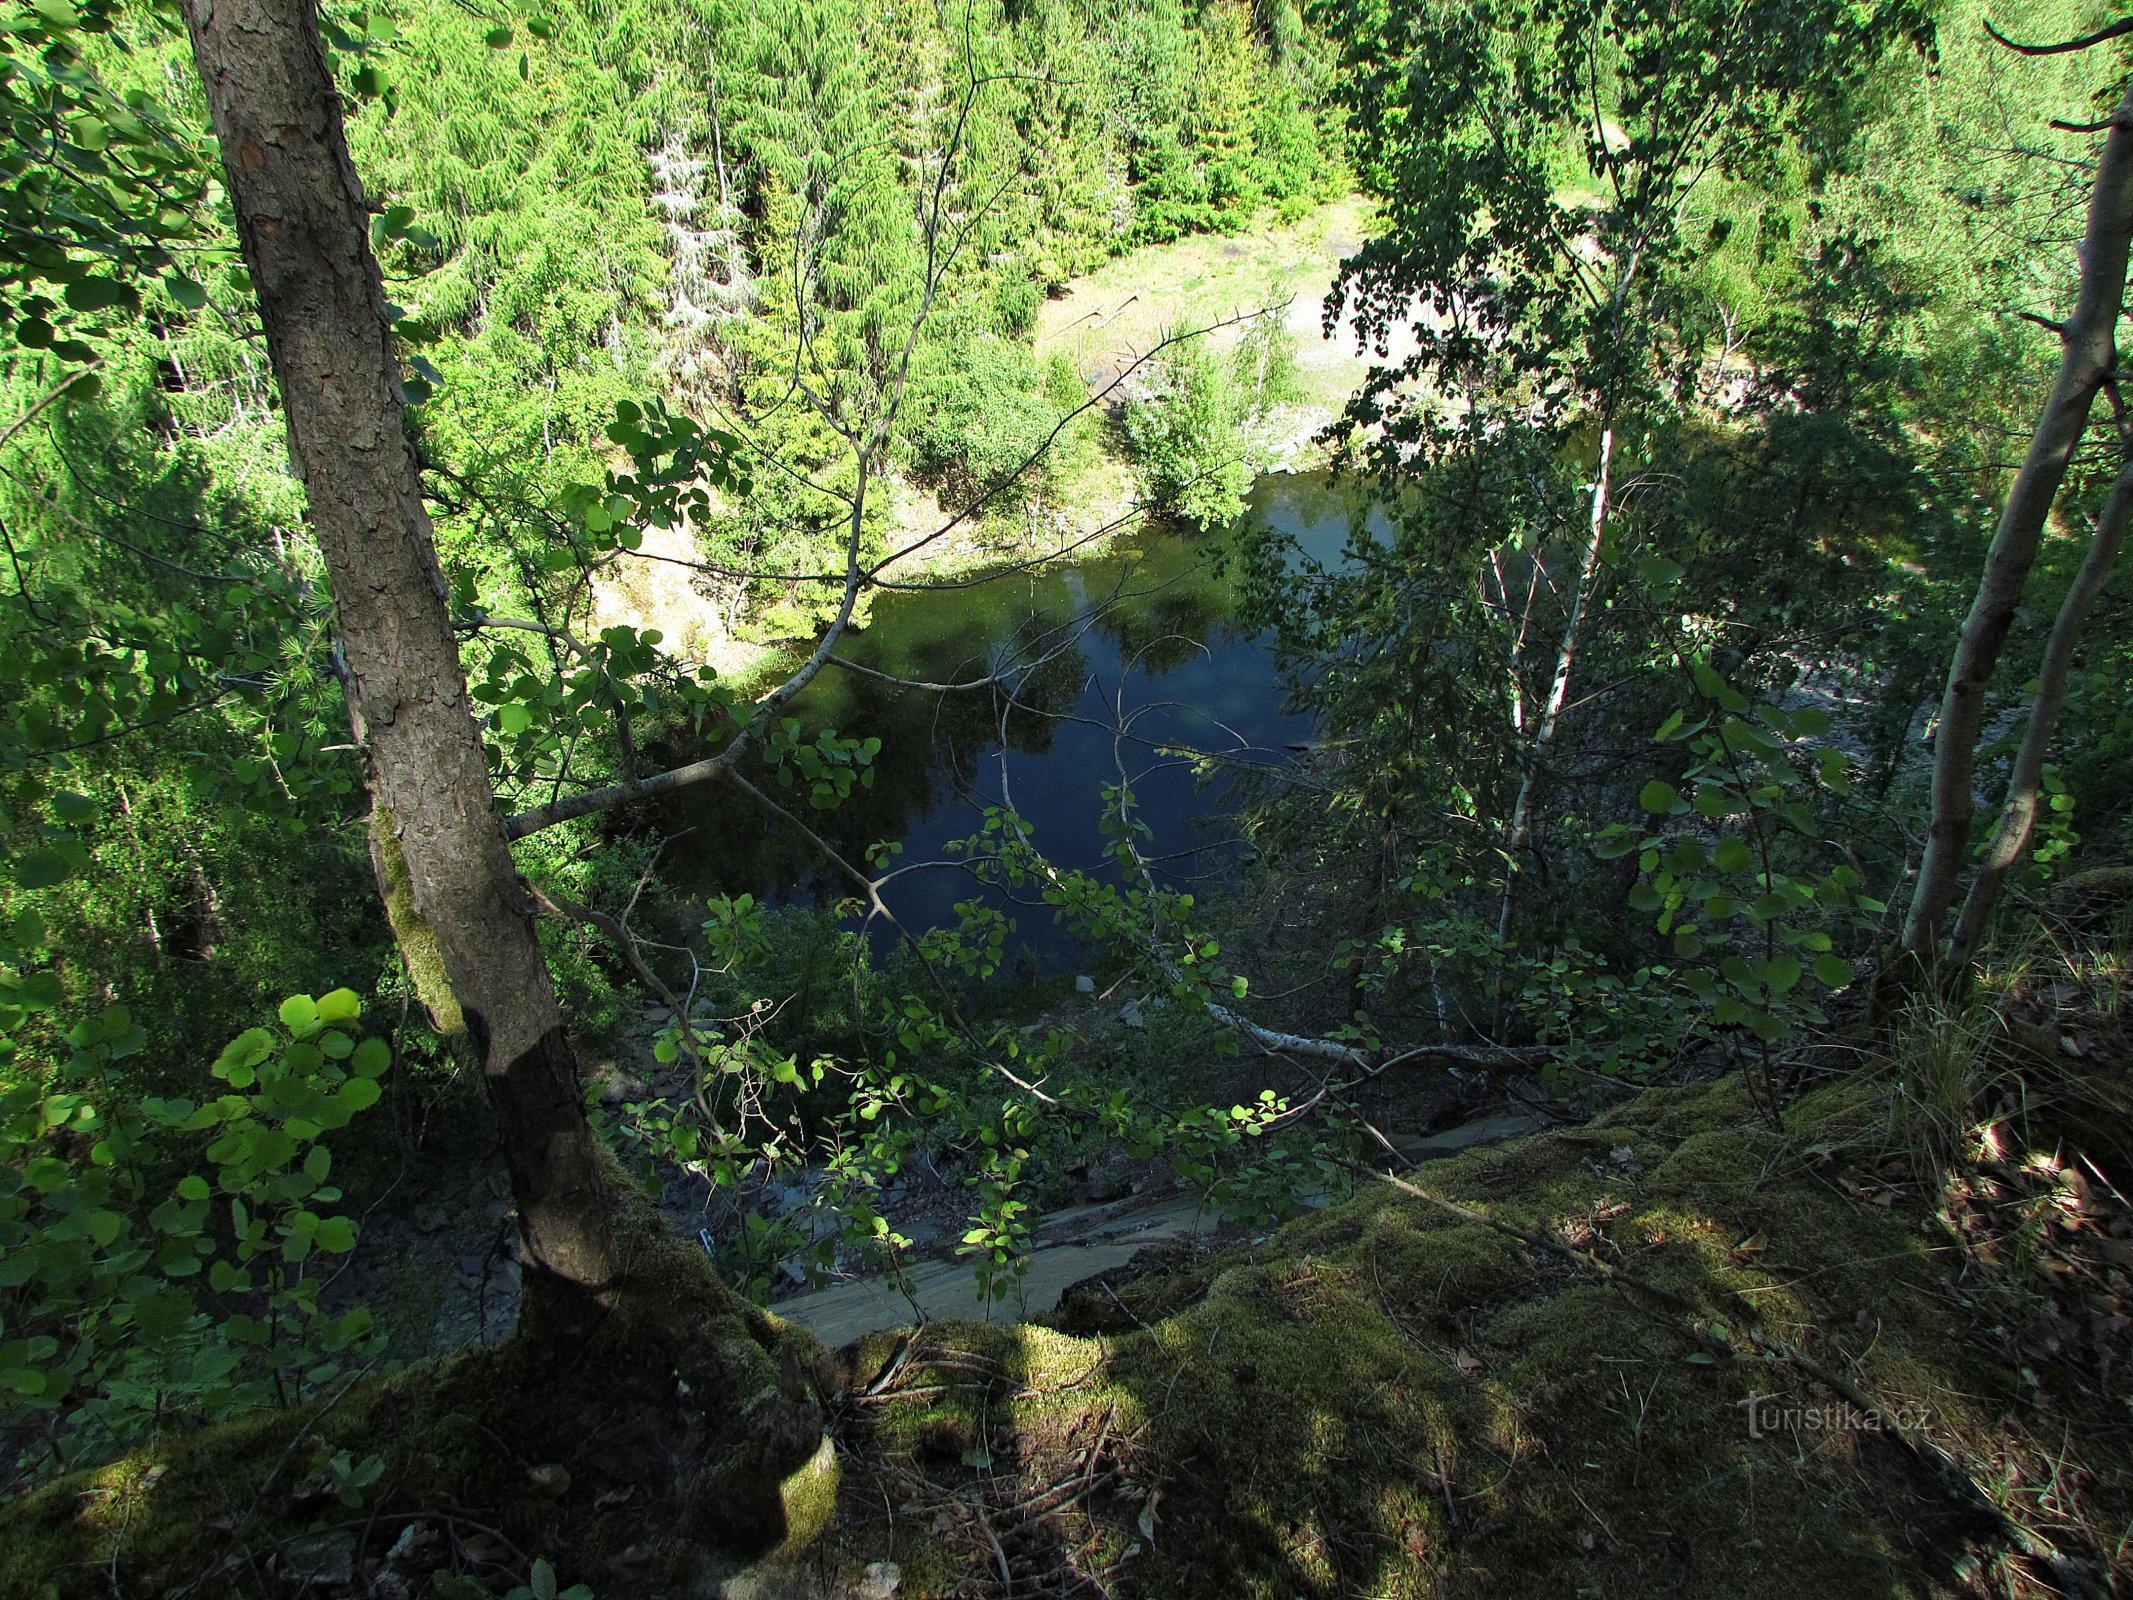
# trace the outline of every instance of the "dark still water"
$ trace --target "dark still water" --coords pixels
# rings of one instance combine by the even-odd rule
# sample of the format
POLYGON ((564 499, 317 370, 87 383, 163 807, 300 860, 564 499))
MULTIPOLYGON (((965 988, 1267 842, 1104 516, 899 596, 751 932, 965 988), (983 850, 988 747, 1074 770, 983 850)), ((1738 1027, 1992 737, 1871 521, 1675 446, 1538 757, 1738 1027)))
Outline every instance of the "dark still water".
MULTIPOLYGON (((1174 884, 1223 869, 1234 860, 1238 776, 1283 762, 1312 732, 1308 718, 1287 711, 1269 640, 1236 621, 1235 542, 1263 529, 1292 537, 1301 554, 1331 563, 1343 547, 1358 502, 1317 475, 1263 477, 1236 529, 1200 538, 1153 531, 1123 541, 1106 555, 968 588, 877 596, 868 628, 842 643, 839 654, 889 677, 952 685, 1003 672, 1013 691, 911 689, 829 666, 792 707, 805 726, 882 739, 874 785, 830 813, 808 810, 804 790, 772 791, 855 864, 879 841, 900 842, 899 867, 946 860, 946 845, 977 833, 986 806, 1010 806, 1033 826, 1037 844, 1060 867, 1094 868, 1105 860, 1104 787, 1130 783, 1139 819, 1154 830, 1144 849, 1174 884)), ((663 876, 685 896, 750 893, 769 901, 832 904, 850 892, 793 830, 717 787, 676 799, 654 826, 675 837, 662 858, 663 876)), ((910 931, 953 920, 952 906, 975 892, 969 874, 947 864, 898 876, 883 896, 910 931)), ((1075 942, 1040 903, 1005 906, 1041 967, 1056 971, 1076 960, 1075 942)))

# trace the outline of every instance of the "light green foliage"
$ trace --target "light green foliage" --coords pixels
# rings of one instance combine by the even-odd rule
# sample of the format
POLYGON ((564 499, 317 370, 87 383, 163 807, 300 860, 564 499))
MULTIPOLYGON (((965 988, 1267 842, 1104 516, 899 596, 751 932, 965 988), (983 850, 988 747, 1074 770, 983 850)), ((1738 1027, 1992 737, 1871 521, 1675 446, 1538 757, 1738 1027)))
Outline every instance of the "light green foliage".
POLYGON ((1788 154, 1818 149, 1824 129, 1890 46, 1923 21, 1908 3, 1854 6, 1847 0, 1809 0, 1779 9, 1622 0, 1576 9, 1506 0, 1473 6, 1356 0, 1329 8, 1366 183, 1389 202, 1387 229, 1344 265, 1338 299, 1375 343, 1399 328, 1413 333, 1419 354, 1405 373, 1382 370, 1350 410, 1354 423, 1383 422, 1382 459, 1416 447, 1436 457, 1516 416, 1526 425, 1564 427, 1595 417, 1616 428, 1647 419, 1692 383, 1713 324, 1711 304, 1694 287, 1694 267, 1726 234, 1697 227, 1705 173, 1753 180, 1768 214, 1781 214, 1791 198, 1782 176, 1788 154), (1419 372, 1428 379, 1419 396, 1400 381, 1419 372), (1438 392, 1467 403, 1440 415, 1438 392))
POLYGON ((1152 506, 1202 530, 1227 524, 1241 511, 1253 474, 1241 425, 1243 404, 1221 363, 1198 338, 1172 333, 1176 340, 1149 367, 1146 393, 1128 402, 1124 427, 1152 506))
POLYGON ((842 738, 831 729, 820 730, 810 739, 805 738, 799 718, 784 718, 765 740, 765 753, 777 775, 780 786, 788 789, 805 785, 810 807, 819 810, 833 809, 851 796, 854 787, 871 788, 874 781, 873 761, 882 748, 879 738, 842 738))
POLYGON ((120 1006, 67 1031, 68 1058, 45 1074, 8 1059, 0 1105, 0 1419, 26 1439, 20 1467, 40 1474, 166 1426, 304 1399, 341 1374, 370 1337, 369 1310, 330 1311, 321 1305, 315 1259, 344 1255, 356 1245, 356 1220, 340 1212, 328 1137, 378 1101, 392 1052, 384 1040, 356 1036, 360 1002, 350 990, 284 1001, 276 1027, 250 1028, 224 1049, 210 1068, 224 1092, 205 1101, 143 1094, 129 1076, 148 1036, 120 1006))
MULTIPOLYGON (((60 402, 12 439, 0 461, 0 525, 9 530, 11 591, 0 607, 0 851, 10 858, 0 918, 35 912, 41 937, 0 953, 0 984, 49 971, 73 1010, 123 996, 155 1036, 157 1060, 186 1060, 252 1010, 258 992, 318 986, 337 971, 371 983, 378 964, 375 915, 347 895, 363 878, 359 841, 319 831, 347 813, 358 787, 338 684, 331 674, 329 621, 312 564, 277 521, 279 509, 220 479, 221 459, 170 418, 165 393, 143 376, 112 383, 95 407, 60 402)), ((0 384, 11 405, 29 405, 48 376, 31 361, 0 384)))
POLYGON ((1151 506, 1201 530, 1226 525, 1242 510, 1247 489, 1264 462, 1262 426, 1273 412, 1297 394, 1295 342, 1277 309, 1251 316, 1226 355, 1210 348, 1204 336, 1182 329, 1166 330, 1166 344, 1145 369, 1144 390, 1125 407, 1124 429, 1151 506))
MULTIPOLYGON (((0 20, 0 119, 10 134, 0 165, 0 318, 15 345, 72 365, 95 356, 94 338, 111 320, 141 308, 143 279, 165 274, 169 294, 181 303, 200 304, 201 288, 178 264, 177 251, 199 239, 205 171, 193 138, 146 91, 115 88, 98 69, 98 58, 130 47, 129 35, 155 37, 160 25, 108 0, 43 0, 38 5, 11 4, 0 20)), ((81 399, 97 392, 93 373, 72 385, 81 399)))
POLYGON ((1048 488, 1088 439, 1086 388, 1067 363, 1039 363, 1022 344, 1003 334, 982 331, 957 341, 928 340, 917 362, 912 380, 910 465, 921 479, 939 482, 956 504, 994 496, 993 505, 1018 506, 1048 488))
MULTIPOLYGON (((1047 440, 1079 399, 1022 344, 1044 291, 1131 237, 1131 144, 1109 109, 1135 91, 1106 68, 1137 16, 1082 4, 973 13, 969 28, 920 11, 813 4, 774 8, 665 0, 570 5, 514 23, 424 1, 326 17, 328 53, 352 92, 351 153, 379 207, 372 230, 409 365, 410 418, 435 473, 437 531, 506 796, 632 769, 645 742, 725 733, 731 697, 643 630, 569 639, 586 572, 625 558, 639 527, 688 521, 713 552, 752 569, 820 570, 841 551, 850 452, 806 407, 773 405, 789 371, 808 370, 848 420, 880 404, 922 289, 929 203, 952 225, 935 240, 938 292, 890 465, 982 493, 1047 440), (676 318, 680 243, 669 221, 701 229, 724 299, 708 328, 676 318), (686 216, 655 199, 655 155, 705 162, 701 210, 686 216), (760 472, 741 472, 735 435, 691 417, 738 408, 755 418, 760 472), (533 619, 547 634, 495 629, 494 618, 533 619), (967 347, 996 357, 980 372, 958 361, 967 347)), ((336 930, 320 964, 381 963, 378 923, 333 912, 363 868, 350 813, 360 808, 320 580, 228 221, 201 204, 210 155, 183 131, 205 123, 181 34, 167 19, 96 4, 20 7, 4 38, 7 104, 54 137, 54 162, 6 169, 7 204, 62 206, 76 234, 15 264, 20 346, 0 380, 10 423, 0 498, 16 583, 0 621, 7 783, 0 824, 21 885, 0 912, 35 908, 52 943, 0 956, 17 976, 47 963, 90 991, 104 981, 180 1045, 220 1031, 255 989, 317 982, 290 923, 336 930), (129 729, 186 732, 183 758, 134 761, 129 729), (95 800, 102 824, 88 828, 53 809, 61 793, 95 800), (173 961, 212 960, 201 983, 173 961), (295 879, 318 897, 264 892, 295 879)), ((1230 9, 1164 23, 1193 52, 1215 39, 1236 88, 1283 84, 1267 105, 1316 105, 1306 35, 1255 36, 1230 9)), ((1164 110, 1201 166, 1226 138, 1173 95, 1164 110)), ((1291 167, 1332 146, 1303 109, 1282 126, 1291 167)), ((880 554, 889 496, 876 492, 863 519, 865 555, 880 554)))

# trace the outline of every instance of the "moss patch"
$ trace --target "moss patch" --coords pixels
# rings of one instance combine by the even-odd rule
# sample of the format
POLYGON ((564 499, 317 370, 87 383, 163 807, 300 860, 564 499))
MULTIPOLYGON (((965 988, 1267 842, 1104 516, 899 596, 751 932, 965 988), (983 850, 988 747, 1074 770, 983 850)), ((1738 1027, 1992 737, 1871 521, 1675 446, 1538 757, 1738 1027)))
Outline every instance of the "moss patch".
MULTIPOLYGON (((1592 1125, 1430 1166, 1429 1190, 1529 1231, 1547 1231, 1693 1303, 1694 1314, 1608 1284, 1593 1270, 1384 1189, 1299 1222, 1256 1250, 1192 1264, 1167 1287, 1138 1280, 1119 1294, 1132 1314, 1083 1339, 1043 1330, 928 1327, 909 1348, 879 1337, 848 1352, 846 1438, 856 1457, 841 1539, 848 1563, 899 1552, 910 1563, 901 1595, 963 1593, 989 1571, 1086 1573, 1114 1592, 1170 1597, 1427 1596, 1898 1595, 1967 1593, 1976 1565, 2000 1554, 1899 1446, 1790 1364, 1755 1356, 1751 1333, 1795 1347, 1924 1429, 1991 1491, 2019 1501, 2025 1463, 2080 1488, 2097 1525, 2124 1526, 2132 1484, 2109 1406, 2058 1416, 2031 1407, 2020 1373, 1979 1354, 1954 1300, 1959 1268, 1928 1215, 1868 1194, 1810 1138, 1761 1126, 1737 1083, 1650 1092, 1592 1125), (1043 1516, 1025 1514, 1078 1478, 1089 1486, 1043 1516), (1149 1316, 1168 1294, 1187 1302, 1167 1318, 1149 1316)), ((1810 1130, 1827 1107, 1807 1104, 1796 1116, 1810 1130)))
POLYGON ((370 815, 369 840, 374 873, 380 887, 388 921, 416 993, 426 1009, 436 1032, 448 1039, 465 1033, 464 1017, 447 972, 434 930, 416 905, 409 872, 390 811, 376 805, 370 815))

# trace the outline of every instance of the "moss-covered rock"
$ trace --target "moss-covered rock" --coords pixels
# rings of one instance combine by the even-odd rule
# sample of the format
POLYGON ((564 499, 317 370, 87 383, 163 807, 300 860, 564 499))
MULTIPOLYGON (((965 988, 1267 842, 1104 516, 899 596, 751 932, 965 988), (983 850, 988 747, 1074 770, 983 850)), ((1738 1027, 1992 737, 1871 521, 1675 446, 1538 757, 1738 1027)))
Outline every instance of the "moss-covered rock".
MULTIPOLYGON (((1188 1303, 1171 1316, 1081 1339, 1042 1331, 928 1327, 910 1351, 877 1339, 848 1354, 848 1382, 861 1391, 895 1377, 864 1405, 853 1478, 903 1485, 895 1515, 868 1520, 856 1495, 840 1536, 850 1558, 927 1547, 901 1594, 962 1593, 991 1567, 1089 1571, 1115 1592, 1171 1597, 1425 1596, 1894 1595, 1964 1592, 1978 1551, 1976 1524, 1892 1437, 1766 1348, 1795 1347, 1850 1379, 2003 1491, 2029 1466, 2060 1461, 2118 1517, 2128 1509, 2128 1471, 2112 1417, 2029 1413, 2021 1373, 1978 1354, 1951 1303, 1957 1275, 1938 1229, 1916 1204, 1877 1204, 1812 1138, 1763 1126, 1738 1083, 1653 1091, 1591 1125, 1427 1168, 1430 1192, 1523 1230, 1591 1251, 1663 1293, 1629 1291, 1562 1255, 1384 1187, 1293 1225, 1263 1246, 1187 1267, 1188 1303), (1048 1525, 1016 1520, 1014 1508, 1082 1472, 1094 1486, 1048 1525), (992 1506, 984 1525, 956 1507, 992 1506)), ((1139 1305, 1153 1309, 1162 1290, 1136 1281, 1139 1305)))

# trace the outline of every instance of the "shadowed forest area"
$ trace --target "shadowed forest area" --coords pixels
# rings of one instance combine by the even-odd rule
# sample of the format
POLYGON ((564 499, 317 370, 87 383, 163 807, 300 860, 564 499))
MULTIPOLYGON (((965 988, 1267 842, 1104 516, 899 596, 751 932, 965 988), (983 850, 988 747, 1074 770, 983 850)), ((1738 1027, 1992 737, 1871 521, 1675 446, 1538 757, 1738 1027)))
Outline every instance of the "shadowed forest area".
POLYGON ((2133 244, 2133 22, 2103 0, 883 0, 0 0, 0 1599, 781 1597, 2118 1596, 2133 1588, 2133 1042, 2122 1007, 2133 934, 2132 590, 2133 434, 2117 359, 2133 244))

